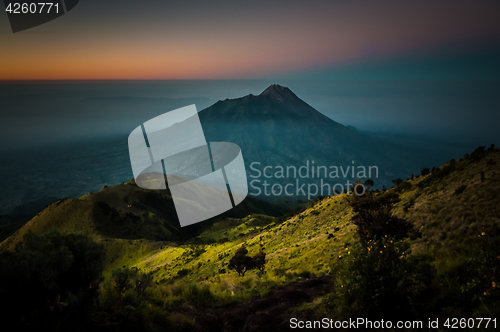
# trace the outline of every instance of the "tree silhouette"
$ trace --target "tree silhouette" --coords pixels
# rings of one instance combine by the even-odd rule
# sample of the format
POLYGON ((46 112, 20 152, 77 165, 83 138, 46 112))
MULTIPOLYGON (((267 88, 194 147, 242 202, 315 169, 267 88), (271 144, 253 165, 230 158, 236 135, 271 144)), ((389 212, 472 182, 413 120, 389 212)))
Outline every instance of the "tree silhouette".
POLYGON ((265 272, 265 259, 266 255, 261 249, 258 253, 252 257, 256 269, 257 268, 263 275, 265 272))
POLYGON ((228 267, 230 269, 234 270, 239 273, 237 274, 240 276, 244 276, 245 272, 253 268, 254 267, 254 263, 252 258, 248 256, 247 255, 248 251, 243 244, 236 252, 229 262, 228 267))
POLYGON ((391 182, 397 186, 403 182, 403 180, 399 178, 397 179, 395 179, 391 181, 391 182))
POLYGON ((252 257, 248 256, 248 251, 243 244, 236 252, 229 262, 228 268, 237 272, 239 276, 244 276, 245 272, 256 268, 264 274, 265 258, 265 253, 261 250, 259 253, 252 257))

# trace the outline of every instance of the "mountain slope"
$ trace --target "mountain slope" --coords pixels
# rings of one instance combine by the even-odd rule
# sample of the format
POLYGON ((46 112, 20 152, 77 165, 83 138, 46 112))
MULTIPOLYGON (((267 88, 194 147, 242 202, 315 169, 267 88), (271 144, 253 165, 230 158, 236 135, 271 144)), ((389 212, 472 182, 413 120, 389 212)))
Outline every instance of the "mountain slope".
MULTIPOLYGON (((404 182, 401 186, 390 189, 385 193, 396 193, 398 197, 393 206, 393 213, 408 220, 422 233, 422 237, 412 240, 412 247, 415 252, 445 249, 453 244, 458 245, 471 241, 487 227, 500 229, 500 204, 498 200, 500 192, 500 149, 488 152, 483 158, 475 163, 467 159, 455 162, 456 168, 452 171, 447 170, 448 164, 441 167, 441 171, 404 182), (462 194, 454 194, 463 183, 469 183, 462 194), (486 179, 481 183, 480 176, 482 170, 486 179), (447 240, 441 239, 443 231, 447 233, 447 240)), ((305 210, 283 221, 276 219, 267 220, 253 216, 241 219, 227 219, 216 222, 199 235, 200 243, 224 242, 225 244, 210 246, 210 250, 193 260, 185 268, 193 265, 193 274, 189 278, 205 278, 224 266, 230 258, 225 258, 215 266, 205 263, 221 254, 232 253, 240 243, 245 243, 249 251, 258 249, 261 244, 265 248, 269 258, 269 270, 280 269, 287 271, 308 270, 315 273, 327 273, 331 266, 329 261, 344 249, 345 244, 353 242, 355 226, 351 223, 352 209, 344 199, 349 196, 345 194, 323 198, 313 203, 305 210), (198 262, 203 262, 203 268, 194 269, 198 262)), ((161 270, 159 276, 173 276, 178 272, 174 269, 167 271, 161 270)), ((147 266, 154 269, 153 265, 147 266)))
MULTIPOLYGON (((133 266, 151 274, 157 282, 167 281, 165 303, 171 303, 170 310, 190 321, 194 330, 218 331, 223 326, 230 331, 260 331, 271 325, 287 327, 290 317, 301 317, 306 320, 320 319, 341 303, 333 303, 334 283, 326 287, 324 275, 334 281, 343 262, 359 248, 356 226, 351 221, 353 214, 344 194, 317 200, 306 209, 284 220, 266 220, 253 216, 238 220, 224 220, 214 224, 199 236, 206 243, 158 250, 154 255, 140 261, 133 266), (226 268, 230 260, 241 245, 245 245, 251 256, 263 249, 266 253, 266 274, 249 271, 243 278, 226 268), (191 283, 196 283, 200 297, 189 297, 184 289, 192 289, 191 283), (210 302, 201 302, 204 289, 212 295, 210 302), (286 293, 276 285, 288 284, 286 293), (304 291, 304 281, 311 287, 304 291)), ((376 197, 396 195, 392 208, 396 215, 408 219, 421 234, 421 238, 412 239, 403 239, 412 249, 405 256, 416 271, 414 276, 409 269, 408 278, 421 278, 422 284, 416 284, 425 302, 413 297, 415 306, 420 305, 415 317, 447 317, 452 314, 462 317, 481 317, 487 313, 494 316, 498 295, 495 282, 499 275, 490 259, 498 259, 500 253, 496 245, 500 239, 500 205, 498 201, 500 184, 500 149, 482 152, 442 166, 432 174, 416 178, 384 192, 375 193, 376 197), (468 186, 461 191, 464 182, 468 186)), ((368 307, 375 304, 363 303, 368 307)))
MULTIPOLYGON (((218 331, 222 328, 229 331, 259 331, 268 326, 286 327, 291 316, 309 319, 334 316, 336 308, 348 308, 335 295, 340 287, 355 287, 360 280, 344 280, 350 284, 337 284, 345 262, 359 250, 364 250, 352 221, 353 213, 348 194, 317 199, 306 208, 286 218, 275 218, 255 213, 244 217, 227 216, 206 224, 185 241, 157 241, 151 228, 162 229, 149 223, 155 218, 149 218, 148 213, 160 214, 166 199, 154 191, 146 191, 154 196, 145 199, 146 192, 130 183, 105 189, 77 200, 65 200, 53 203, 1 246, 11 248, 28 230, 42 232, 54 226, 65 232, 83 231, 92 234, 105 245, 107 256, 106 279, 112 277, 112 271, 136 271, 149 274, 153 281, 145 292, 132 283, 123 294, 116 291, 111 278, 101 284, 105 296, 119 296, 109 300, 114 306, 103 316, 119 321, 128 314, 127 305, 134 305, 134 315, 144 314, 147 324, 151 324, 146 308, 155 308, 170 319, 174 330, 218 331), (265 273, 251 269, 242 277, 228 268, 228 263, 243 244, 252 256, 262 250, 266 253, 265 273), (126 218, 140 218, 137 236, 132 236, 118 226, 114 233, 104 233, 103 227, 113 223, 114 208, 122 224, 128 225, 126 218)), ((448 317, 453 314, 460 317, 484 317, 498 313, 498 266, 500 231, 500 205, 498 200, 500 187, 500 149, 478 149, 462 160, 450 161, 428 175, 414 178, 386 191, 371 193, 378 198, 391 197, 392 213, 410 221, 422 237, 400 239, 412 249, 398 254, 391 262, 409 261, 406 279, 418 281, 412 291, 421 297, 411 297, 414 306, 411 318, 448 317)), ((169 214, 156 217, 157 222, 167 230, 169 214)), ((381 280, 388 276, 368 275, 365 280, 381 280)), ((358 300, 365 308, 376 307, 372 302, 358 300)), ((360 271, 348 270, 347 276, 360 271)))
MULTIPOLYGON (((181 241, 192 237, 197 234, 213 221, 209 221, 182 228, 180 226, 172 199, 168 190, 148 190, 138 187, 132 180, 124 184, 110 187, 104 187, 101 191, 89 194, 77 199, 63 199, 51 204, 7 239, 0 246, 12 250, 26 232, 43 233, 54 228, 65 233, 82 232, 100 238, 133 240, 144 239, 150 241, 181 241)), ((251 198, 247 198, 235 208, 225 213, 220 217, 242 217, 252 213, 261 213, 278 216, 286 212, 285 208, 251 198)))
POLYGON ((463 244, 468 245, 484 232, 500 229, 500 156, 499 149, 491 149, 485 150, 479 147, 475 152, 457 161, 453 160, 438 168, 432 174, 410 180, 393 190, 398 190, 401 200, 394 208, 395 214, 411 221, 422 234, 422 238, 415 242, 414 249, 419 251, 432 250, 446 250, 452 244, 463 244))

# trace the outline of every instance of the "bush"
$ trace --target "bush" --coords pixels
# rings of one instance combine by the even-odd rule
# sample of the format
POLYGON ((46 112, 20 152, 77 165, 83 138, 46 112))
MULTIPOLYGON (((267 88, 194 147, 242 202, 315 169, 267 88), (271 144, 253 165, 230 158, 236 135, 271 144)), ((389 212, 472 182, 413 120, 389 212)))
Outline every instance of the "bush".
POLYGON ((464 191, 467 187, 466 185, 462 185, 460 186, 455 190, 454 194, 458 195, 459 194, 463 193, 464 191))
POLYGON ((399 178, 397 179, 395 179, 391 181, 394 185, 395 183, 395 186, 397 186, 402 183, 403 183, 403 180, 399 178))
POLYGON ((391 205, 399 199, 396 193, 388 193, 376 196, 369 191, 365 196, 353 196, 348 200, 355 214, 352 219, 357 228, 359 239, 352 246, 346 245, 346 254, 338 256, 338 263, 333 272, 337 275, 334 292, 327 297, 326 308, 332 315, 341 318, 358 317, 377 318, 407 318, 414 317, 415 309, 425 309, 425 300, 429 296, 435 272, 430 263, 430 259, 418 259, 410 256, 409 244, 405 238, 416 233, 411 223, 403 219, 391 215, 391 205))
POLYGON ((397 193, 402 193, 405 189, 409 189, 412 186, 410 182, 404 181, 406 182, 400 182, 394 189, 394 191, 397 193))
POLYGON ((385 238, 369 240, 367 244, 357 242, 349 249, 348 254, 343 256, 336 270, 337 277, 334 284, 335 288, 333 293, 328 296, 326 308, 333 315, 340 318, 357 317, 363 317, 376 319, 395 318, 399 319, 414 317, 414 309, 425 310, 425 301, 431 291, 432 282, 435 272, 427 258, 420 259, 408 258, 409 250, 409 244, 405 241, 398 241, 393 238, 385 238))
POLYGON ((189 303, 198 307, 207 306, 213 305, 215 301, 215 297, 210 291, 208 285, 198 286, 195 284, 190 284, 185 288, 183 290, 182 295, 185 300, 189 303))
POLYGON ((354 195, 347 199, 355 214, 352 218, 353 223, 357 226, 357 231, 361 241, 365 242, 376 237, 380 238, 386 236, 394 237, 400 239, 407 236, 416 234, 411 223, 399 217, 392 216, 390 212, 392 203, 398 199, 396 194, 383 194, 376 197, 372 192, 368 192, 362 196, 354 195))
POLYGON ((0 254, 0 292, 2 296, 2 302, 9 305, 3 308, 4 325, 11 321, 17 324, 28 325, 53 329, 57 326, 62 329, 82 320, 97 290, 98 280, 101 275, 104 264, 105 254, 103 246, 95 242, 88 236, 76 234, 63 235, 56 231, 38 235, 30 232, 23 236, 23 241, 17 244, 14 252, 5 251, 0 254))
POLYGON ((477 313, 484 314, 488 313, 493 316, 500 314, 500 288, 498 280, 500 280, 500 272, 498 263, 500 259, 500 248, 498 244, 500 240, 500 230, 497 228, 490 228, 479 234, 469 246, 463 246, 463 252, 467 254, 467 259, 463 269, 459 273, 461 293, 465 296, 463 303, 466 308, 476 308, 477 313))
POLYGON ((370 179, 367 179, 364 183, 365 187, 368 189, 374 186, 374 181, 370 179))
POLYGON ((151 274, 141 272, 136 268, 123 268, 113 272, 111 276, 105 279, 100 286, 100 291, 97 308, 95 308, 95 324, 99 326, 116 326, 117 331, 157 330, 161 328, 165 329, 171 326, 166 313, 155 303, 160 302, 154 296, 153 286, 156 286, 153 281, 151 274))
POLYGON ((188 275, 190 272, 190 270, 188 269, 182 269, 177 272, 177 277, 180 278, 181 278, 188 275))
MULTIPOLYGON (((470 155, 468 159, 472 162, 476 162, 480 160, 489 153, 485 150, 485 146, 480 146, 474 150, 470 155)), ((494 148, 494 145, 493 146, 494 148)))
POLYGON ((258 253, 251 258, 253 259, 255 268, 257 268, 263 275, 265 272, 265 266, 266 258, 265 260, 266 255, 261 249, 258 253))

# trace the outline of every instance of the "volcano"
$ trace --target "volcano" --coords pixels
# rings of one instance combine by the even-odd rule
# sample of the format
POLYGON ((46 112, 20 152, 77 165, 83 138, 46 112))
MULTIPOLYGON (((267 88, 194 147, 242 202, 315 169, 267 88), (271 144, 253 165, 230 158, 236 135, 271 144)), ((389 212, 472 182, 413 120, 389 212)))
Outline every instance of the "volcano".
MULTIPOLYGON (((270 86, 258 95, 250 94, 241 98, 221 100, 198 113, 208 141, 224 141, 236 143, 241 147, 248 172, 252 171, 248 167, 254 162, 254 168, 269 166, 274 168, 278 166, 286 167, 291 166, 298 168, 305 165, 326 166, 342 166, 345 171, 347 167, 370 166, 378 166, 378 174, 372 174, 372 178, 379 187, 390 184, 392 179, 405 176, 414 172, 415 159, 408 150, 348 128, 317 111, 286 87, 274 84, 270 86)), ((286 181, 274 177, 270 182, 286 181)), ((350 171, 346 178, 355 179, 357 174, 353 177, 350 171)))

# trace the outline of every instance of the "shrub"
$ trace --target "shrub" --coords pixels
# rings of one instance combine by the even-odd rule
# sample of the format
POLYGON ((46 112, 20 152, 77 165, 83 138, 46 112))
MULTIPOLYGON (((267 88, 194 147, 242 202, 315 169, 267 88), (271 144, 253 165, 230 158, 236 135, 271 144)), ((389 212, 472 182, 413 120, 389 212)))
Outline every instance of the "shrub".
POLYGON ((411 186, 412 186, 410 182, 404 181, 406 182, 401 182, 396 186, 397 187, 393 190, 398 193, 402 193, 405 189, 411 188, 411 186))
POLYGON ((476 162, 482 159, 482 158, 489 152, 485 151, 485 146, 480 146, 474 150, 470 155, 468 159, 472 162, 476 162))
POLYGON ((357 226, 357 231, 361 241, 365 242, 376 237, 380 238, 384 236, 390 236, 399 239, 415 233, 412 224, 404 219, 391 215, 391 205, 398 198, 392 194, 379 195, 377 198, 372 192, 368 192, 362 196, 353 195, 348 200, 355 214, 352 218, 353 223, 357 226))
POLYGON ((374 186, 374 181, 370 179, 367 179, 364 183, 365 187, 368 189, 374 186))
POLYGON ((183 289, 182 295, 185 300, 191 304, 197 306, 197 307, 213 305, 215 301, 215 297, 211 292, 208 285, 199 286, 193 283, 188 285, 187 287, 183 289))
POLYGON ((458 195, 459 194, 463 193, 464 191, 467 187, 466 185, 462 185, 460 186, 455 190, 454 194, 458 195))
POLYGON ((188 275, 190 272, 190 270, 188 269, 182 269, 177 272, 177 277, 180 278, 181 278, 188 275))
POLYGON ((397 186, 402 183, 403 183, 403 180, 399 178, 397 179, 395 179, 391 181, 391 182, 397 186))
POLYGON ((265 259, 266 255, 261 249, 258 253, 252 257, 256 269, 257 268, 263 275, 265 272, 265 264, 266 260, 265 259))
POLYGON ((87 235, 73 234, 63 235, 55 230, 45 234, 39 235, 29 232, 23 237, 23 241, 17 244, 14 252, 3 251, 0 255, 0 290, 2 296, 2 302, 9 306, 2 306, 2 315, 5 319, 4 324, 11 322, 22 323, 20 327, 30 325, 39 327, 44 326, 52 330, 56 326, 64 327, 83 318, 97 290, 97 286, 104 264, 105 254, 103 246, 95 242, 87 235))
POLYGON ((403 210, 406 212, 408 212, 410 208, 414 206, 415 202, 415 197, 410 198, 407 202, 405 202, 403 206, 403 210))
POLYGON ((274 271, 275 276, 277 277, 281 277, 285 276, 287 270, 284 268, 275 268, 274 271))
POLYGON ((171 324, 162 306, 164 300, 157 298, 155 294, 164 294, 157 285, 153 281, 151 274, 142 272, 136 268, 123 268, 115 271, 101 283, 99 295, 93 318, 96 325, 101 327, 108 326, 114 326, 115 331, 163 330, 171 328, 171 324))
POLYGON ((357 242, 349 249, 348 254, 343 256, 336 269, 337 278, 334 283, 335 287, 334 292, 327 297, 326 309, 339 318, 355 317, 380 318, 408 318, 413 317, 415 309, 425 310, 425 299, 429 295, 435 272, 427 258, 408 258, 409 244, 405 241, 398 241, 393 238, 385 238, 379 239, 374 239, 365 244, 357 242))

